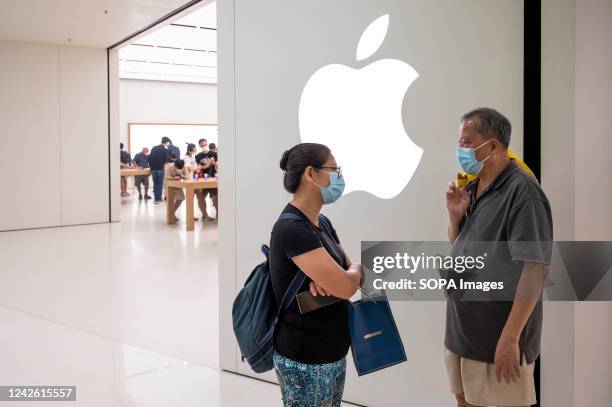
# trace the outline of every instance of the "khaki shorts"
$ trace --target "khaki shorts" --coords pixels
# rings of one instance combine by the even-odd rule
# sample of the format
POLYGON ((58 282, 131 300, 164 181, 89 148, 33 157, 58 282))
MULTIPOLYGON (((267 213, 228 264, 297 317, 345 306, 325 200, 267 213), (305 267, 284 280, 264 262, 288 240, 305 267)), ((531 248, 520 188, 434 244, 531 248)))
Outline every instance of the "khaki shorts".
POLYGON ((534 377, 534 364, 523 363, 520 367, 521 375, 517 381, 507 384, 503 378, 501 383, 497 381, 495 365, 461 357, 445 348, 445 361, 452 394, 464 394, 465 400, 470 404, 478 406, 530 406, 536 403, 536 397, 534 377))
MULTIPOLYGON (((175 203, 177 201, 181 201, 185 200, 185 196, 184 192, 182 188, 173 188, 174 192, 174 195, 173 195, 175 203)), ((169 193, 167 190, 167 195, 168 197, 169 193)), ((170 189, 169 187, 168 190, 170 189)))
POLYGON ((140 176, 135 176, 134 179, 134 184, 135 186, 139 186, 141 184, 148 188, 149 186, 149 175, 144 175, 140 176))

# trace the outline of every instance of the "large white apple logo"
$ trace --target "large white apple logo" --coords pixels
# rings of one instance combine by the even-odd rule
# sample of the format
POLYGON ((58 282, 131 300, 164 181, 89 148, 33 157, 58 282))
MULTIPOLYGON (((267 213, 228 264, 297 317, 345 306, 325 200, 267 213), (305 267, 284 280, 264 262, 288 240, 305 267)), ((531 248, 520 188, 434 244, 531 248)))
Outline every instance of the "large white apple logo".
MULTIPOLYGON (((365 191, 384 199, 394 198, 403 190, 412 177, 420 161, 423 151, 406 134, 402 123, 401 110, 405 92, 418 75, 414 69, 403 61, 392 59, 381 59, 358 70, 339 64, 331 64, 318 69, 305 84, 299 107, 299 127, 302 142, 315 142, 329 146, 342 169, 346 184, 345 193, 356 191, 365 191)), ((389 15, 383 15, 368 26, 362 35, 357 48, 356 57, 358 61, 368 58, 378 49, 384 40, 388 29, 389 15)))

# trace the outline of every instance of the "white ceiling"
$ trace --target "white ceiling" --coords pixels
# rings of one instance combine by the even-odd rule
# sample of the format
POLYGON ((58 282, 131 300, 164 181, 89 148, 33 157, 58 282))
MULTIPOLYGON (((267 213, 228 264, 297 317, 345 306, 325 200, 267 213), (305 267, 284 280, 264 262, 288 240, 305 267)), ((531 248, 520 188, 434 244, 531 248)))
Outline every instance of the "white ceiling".
POLYGON ((98 47, 105 48, 127 37, 187 3, 189 0, 0 0, 0 39, 43 43, 98 47))
POLYGON ((191 82, 217 84, 217 58, 216 3, 212 2, 181 17, 170 24, 148 33, 133 40, 119 51, 119 78, 191 82))

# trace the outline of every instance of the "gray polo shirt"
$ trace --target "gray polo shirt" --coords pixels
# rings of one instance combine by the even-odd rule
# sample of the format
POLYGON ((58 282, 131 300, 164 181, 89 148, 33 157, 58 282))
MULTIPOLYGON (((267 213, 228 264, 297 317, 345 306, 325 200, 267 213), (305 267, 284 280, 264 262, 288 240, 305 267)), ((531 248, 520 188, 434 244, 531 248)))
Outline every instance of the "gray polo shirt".
MULTIPOLYGON (((489 248, 495 270, 486 270, 487 273, 502 273, 506 286, 506 301, 470 301, 450 295, 447 304, 445 345, 451 351, 463 357, 493 364, 496 346, 513 304, 511 300, 521 275, 524 261, 550 264, 553 232, 551 211, 549 203, 537 180, 518 166, 513 159, 507 166, 493 182, 476 198, 478 179, 468 185, 470 204, 467 212, 460 225, 460 232, 452 247, 452 255, 478 254, 472 252, 477 248, 482 249, 483 243, 474 242, 497 242, 489 248)), ((539 356, 543 313, 541 300, 536 306, 520 336, 519 347, 527 363, 531 363, 539 356)))

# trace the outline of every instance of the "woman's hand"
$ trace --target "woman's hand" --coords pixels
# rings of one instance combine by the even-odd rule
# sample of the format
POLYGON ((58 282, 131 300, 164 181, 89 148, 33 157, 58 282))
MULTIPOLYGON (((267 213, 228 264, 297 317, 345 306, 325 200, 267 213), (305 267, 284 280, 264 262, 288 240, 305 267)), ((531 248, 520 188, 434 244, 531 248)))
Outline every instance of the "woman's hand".
POLYGON ((348 270, 343 269, 322 246, 310 251, 291 258, 295 265, 307 275, 313 282, 309 288, 310 292, 314 295, 331 295, 343 299, 350 299, 359 287, 359 283, 363 274, 363 269, 359 263, 351 263, 348 270))
MULTIPOLYGON (((310 291, 313 296, 321 295, 324 296, 330 296, 331 294, 326 291, 320 286, 314 282, 311 282, 309 288, 310 291)), ((360 263, 354 262, 350 262, 350 268, 356 271, 360 272, 360 286, 364 286, 363 285, 365 279, 365 275, 363 267, 360 263)))
POLYGON ((315 283, 313 282, 311 282, 309 288, 312 295, 315 296, 319 295, 326 296, 330 295, 321 287, 315 283))
POLYGON ((363 285, 365 281, 365 272, 363 267, 362 264, 361 264, 357 262, 351 262, 350 264, 350 268, 352 268, 360 273, 360 278, 359 287, 363 287, 363 285))

